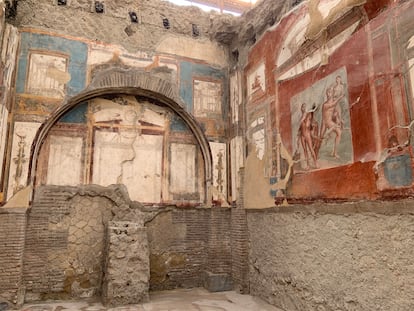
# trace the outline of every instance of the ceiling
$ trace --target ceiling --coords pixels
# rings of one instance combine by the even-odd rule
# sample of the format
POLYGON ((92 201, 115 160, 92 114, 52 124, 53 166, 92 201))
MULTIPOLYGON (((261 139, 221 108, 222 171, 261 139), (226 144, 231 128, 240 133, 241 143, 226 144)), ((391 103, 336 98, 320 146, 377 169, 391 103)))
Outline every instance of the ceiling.
POLYGON ((219 9, 221 12, 226 11, 228 11, 236 13, 240 13, 240 14, 249 9, 252 8, 256 0, 202 0, 191 0, 191 2, 205 5, 219 9))

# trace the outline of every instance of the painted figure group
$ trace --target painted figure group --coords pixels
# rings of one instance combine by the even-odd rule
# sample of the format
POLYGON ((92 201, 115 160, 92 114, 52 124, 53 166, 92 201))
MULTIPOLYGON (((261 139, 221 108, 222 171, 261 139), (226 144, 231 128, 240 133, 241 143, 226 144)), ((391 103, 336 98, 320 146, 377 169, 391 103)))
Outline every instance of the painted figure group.
POLYGON ((317 121, 314 117, 314 113, 319 107, 314 104, 311 109, 307 112, 305 102, 301 106, 301 115, 297 137, 297 153, 301 145, 306 162, 305 169, 309 169, 312 165, 313 168, 319 168, 318 160, 319 156, 319 152, 322 142, 326 142, 334 134, 334 141, 331 156, 337 159, 339 158, 337 149, 340 142, 344 124, 342 116, 342 108, 340 104, 341 100, 345 97, 345 87, 340 76, 337 76, 335 84, 327 88, 326 93, 326 99, 321 106, 321 124, 320 129, 317 121), (313 165, 310 164, 312 159, 313 165))

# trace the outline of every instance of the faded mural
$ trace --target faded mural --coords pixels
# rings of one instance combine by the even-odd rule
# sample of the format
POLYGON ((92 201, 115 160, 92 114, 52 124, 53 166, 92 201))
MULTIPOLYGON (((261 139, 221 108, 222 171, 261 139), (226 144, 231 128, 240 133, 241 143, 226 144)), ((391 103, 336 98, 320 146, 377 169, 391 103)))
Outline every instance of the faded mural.
POLYGON ((353 153, 348 96, 346 70, 342 68, 315 83, 310 87, 302 92, 292 97, 290 103, 291 110, 292 140, 292 145, 294 149, 294 160, 298 162, 296 171, 328 168, 342 165, 352 163, 353 159, 353 153))
POLYGON ((262 63, 256 67, 247 77, 247 92, 248 100, 249 102, 253 102, 260 98, 264 96, 266 88, 265 64, 263 63, 262 63))
POLYGON ((236 124, 239 122, 239 118, 243 95, 241 83, 242 78, 241 74, 242 73, 238 71, 231 75, 230 80, 230 98, 231 112, 231 116, 232 124, 236 124))
POLYGON ((206 81, 195 79, 194 82, 194 116, 203 118, 207 117, 221 114, 221 96, 222 98, 221 84, 216 82, 210 81, 206 81))
MULTIPOLYGON (((44 184, 72 186, 91 183, 106 186, 113 184, 123 184, 127 187, 131 199, 145 203, 159 203, 185 199, 197 205, 203 198, 203 168, 199 160, 200 152, 190 131, 178 133, 171 129, 171 121, 174 114, 170 109, 153 104, 139 97, 119 95, 95 98, 86 105, 82 105, 64 115, 51 131, 42 151, 39 167, 46 167, 38 170, 39 178, 44 184)), ((221 185, 226 189, 226 184, 221 185)))
POLYGON ((51 55, 40 53, 30 53, 29 67, 27 84, 27 88, 26 92, 35 95, 41 95, 46 97, 63 98, 65 94, 65 84, 70 80, 70 76, 67 72, 67 57, 55 55, 51 55))
POLYGON ((214 186, 213 200, 225 201, 227 193, 227 151, 225 143, 214 142, 210 142, 210 148, 212 153, 213 165, 213 188, 214 186))
POLYGON ((244 147, 244 140, 242 136, 238 136, 233 138, 230 142, 230 146, 231 178, 231 201, 237 201, 239 194, 239 190, 241 186, 241 182, 239 174, 241 168, 244 167, 244 160, 245 156, 244 147))
MULTIPOLYGON (((195 138, 183 120, 171 110, 158 103, 150 103, 141 98, 123 95, 97 98, 78 105, 63 116, 51 130, 42 148, 37 169, 36 184, 73 186, 94 183, 105 186, 117 183, 125 184, 128 188, 132 199, 146 203, 183 202, 196 205, 205 201, 204 161, 195 138)), ((9 166, 1 194, 6 193, 8 199, 27 183, 30 148, 40 124, 63 104, 65 98, 69 98, 81 92, 98 71, 114 67, 127 68, 149 72, 173 84, 183 101, 184 108, 196 118, 210 141, 224 141, 228 108, 222 105, 228 96, 225 71, 202 62, 183 61, 173 56, 161 55, 141 51, 129 52, 121 46, 75 39, 61 35, 23 31, 19 38, 14 28, 7 26, 5 38, 9 40, 10 52, 15 53, 20 39, 16 76, 16 97, 13 109, 15 117, 8 130, 8 115, 11 110, 5 105, 0 105, 0 135, 2 142, 6 140, 8 131, 12 151, 10 157, 2 161, 6 151, 6 143, 1 145, 1 163, 9 161, 9 166)), ((220 150, 215 156, 215 166, 220 167, 215 189, 222 189, 214 195, 222 201, 227 194, 227 154, 225 148, 219 159, 220 150)), ((13 71, 6 66, 2 73, 9 86, 13 71)), ((3 48, 2 61, 15 65, 7 56, 3 48)))
POLYGON ((29 163, 30 149, 37 131, 41 124, 32 122, 16 122, 14 125, 11 158, 7 195, 7 199, 25 187, 28 177, 29 163))

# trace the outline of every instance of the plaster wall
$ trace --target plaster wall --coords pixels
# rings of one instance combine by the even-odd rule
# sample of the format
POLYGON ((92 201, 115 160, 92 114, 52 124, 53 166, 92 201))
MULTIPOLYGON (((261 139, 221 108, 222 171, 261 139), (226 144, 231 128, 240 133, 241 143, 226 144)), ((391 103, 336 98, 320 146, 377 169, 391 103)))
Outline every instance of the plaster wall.
MULTIPOLYGON (((26 182, 29 163, 28 154, 38 127, 62 105, 65 98, 80 93, 100 71, 110 68, 132 68, 161 78, 171 84, 184 103, 186 112, 199 121, 204 133, 212 143, 222 143, 226 141, 227 92, 226 69, 196 58, 185 58, 179 55, 168 55, 142 50, 131 52, 113 44, 96 43, 85 39, 51 33, 38 29, 26 29, 21 32, 16 81, 16 98, 12 109, 15 113, 10 123, 14 128, 14 136, 9 136, 11 155, 8 159, 9 175, 4 181, 8 200, 26 182), (198 85, 208 86, 206 95, 198 89, 198 85), (19 160, 15 157, 20 152, 19 160)), ((112 170, 114 176, 99 173, 101 164, 111 154, 110 150, 120 150, 121 170, 125 170, 128 165, 144 177, 148 175, 153 179, 152 184, 140 184, 148 190, 140 195, 131 190, 132 198, 149 204, 183 199, 182 194, 193 204, 205 200, 204 190, 206 186, 201 172, 204 166, 203 160, 187 126, 181 118, 172 112, 161 112, 155 108, 141 113, 137 104, 133 113, 141 116, 136 120, 126 120, 122 109, 118 112, 123 116, 117 117, 110 113, 115 113, 112 100, 97 99, 89 105, 82 102, 60 119, 61 130, 47 144, 49 154, 45 155, 45 162, 37 168, 41 184, 74 185, 92 182, 103 185, 114 183, 138 184, 136 180, 122 178, 123 173, 117 167, 112 170), (194 149, 185 153, 189 156, 187 163, 192 163, 185 172, 192 184, 185 189, 169 187, 170 176, 176 180, 181 171, 172 171, 175 167, 168 164, 177 154, 168 146, 179 141, 194 149), (129 133, 136 138, 122 141, 117 147, 107 143, 115 138, 128 136, 128 126, 132 126, 129 133), (103 133, 102 129, 118 129, 119 121, 127 132, 115 134, 103 133), (60 174, 73 164, 75 168, 70 176, 60 174), (92 132, 85 132, 88 126, 93 126, 92 132), (151 165, 141 165, 144 158, 151 165), (136 126, 139 118, 140 125, 138 133, 136 126), (127 146, 134 142, 133 149, 127 146), (160 112, 164 119, 157 117, 160 112), (166 135, 155 135, 162 132, 166 135)), ((227 168, 221 164, 219 181, 222 185, 216 196, 225 202, 227 193, 227 168)), ((216 156, 214 166, 220 161, 216 156)))
POLYGON ((347 204, 315 204, 306 206, 300 205, 272 209, 247 212, 247 218, 249 237, 249 265, 250 293, 263 298, 272 304, 284 310, 333 310, 411 310, 413 306, 412 286, 414 269, 411 259, 413 255, 412 244, 413 203, 409 200, 397 202, 362 202, 347 204))
POLYGON ((412 35, 412 28, 408 16, 412 15, 413 9, 412 3, 384 3, 339 1, 335 2, 321 1, 316 9, 311 7, 316 3, 311 1, 300 5, 284 16, 278 24, 268 29, 249 51, 248 60, 244 69, 246 92, 246 139, 248 144, 245 171, 247 185, 261 185, 255 188, 251 186, 245 187, 246 208, 270 207, 275 197, 277 202, 282 202, 286 197, 288 202, 320 200, 342 200, 378 199, 391 196, 409 195, 412 191, 412 171, 411 118, 412 100, 411 79, 407 71, 412 57, 409 42, 412 35), (320 16, 321 20, 317 23, 314 15, 313 8, 320 16))

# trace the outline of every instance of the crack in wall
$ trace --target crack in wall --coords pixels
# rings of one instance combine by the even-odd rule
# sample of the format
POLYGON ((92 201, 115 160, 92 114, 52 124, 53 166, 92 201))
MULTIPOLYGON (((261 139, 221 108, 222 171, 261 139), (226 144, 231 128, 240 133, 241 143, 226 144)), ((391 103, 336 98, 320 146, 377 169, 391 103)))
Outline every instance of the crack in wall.
MULTIPOLYGON (((132 166, 133 164, 137 154, 136 153, 135 146, 134 146, 137 140, 137 138, 141 136, 142 134, 141 128, 138 125, 138 120, 139 120, 142 113, 138 114, 135 110, 131 109, 125 112, 126 116, 127 114, 129 115, 127 119, 128 123, 130 122, 133 126, 133 127, 132 131, 127 130, 124 133, 124 137, 127 141, 131 141, 129 145, 130 145, 130 149, 132 150, 132 154, 131 158, 123 160, 120 164, 120 174, 117 178, 117 183, 119 184, 123 184, 123 180, 125 165, 130 162, 132 166), (125 134, 131 132, 133 136, 131 137, 125 134)), ((122 138, 123 129, 121 128, 120 128, 120 134, 122 140, 122 138)))

